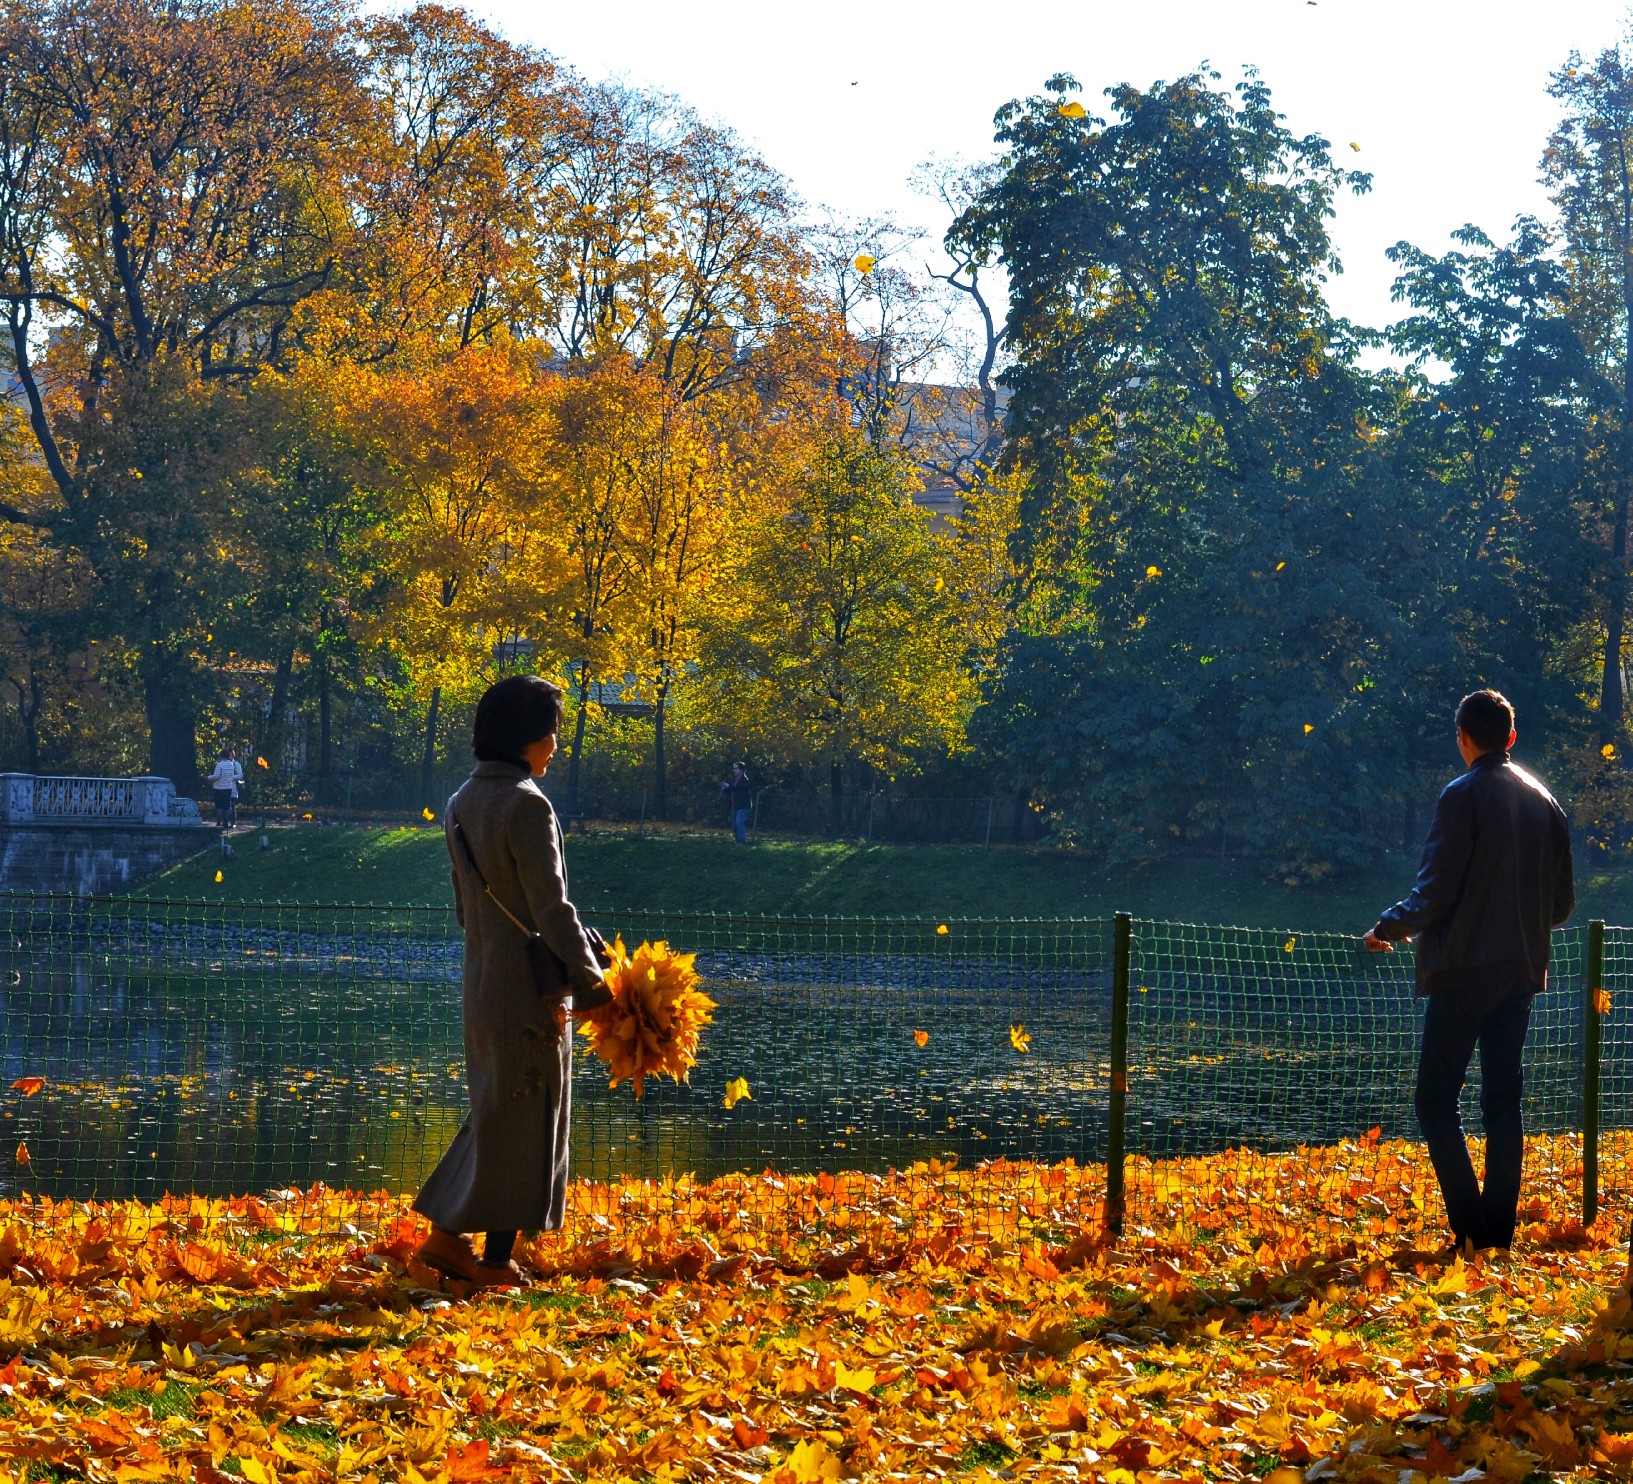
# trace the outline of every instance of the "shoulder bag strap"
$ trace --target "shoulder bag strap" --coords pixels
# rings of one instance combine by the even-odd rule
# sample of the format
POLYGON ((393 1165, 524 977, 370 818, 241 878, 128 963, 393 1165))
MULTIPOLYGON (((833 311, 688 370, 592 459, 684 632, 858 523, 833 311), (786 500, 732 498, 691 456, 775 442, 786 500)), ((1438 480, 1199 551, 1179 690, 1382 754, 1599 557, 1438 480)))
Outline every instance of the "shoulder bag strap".
POLYGON ((487 895, 514 926, 531 940, 542 936, 528 926, 509 909, 495 893, 478 866, 456 814, 450 807, 449 816, 454 834, 466 862, 487 895))

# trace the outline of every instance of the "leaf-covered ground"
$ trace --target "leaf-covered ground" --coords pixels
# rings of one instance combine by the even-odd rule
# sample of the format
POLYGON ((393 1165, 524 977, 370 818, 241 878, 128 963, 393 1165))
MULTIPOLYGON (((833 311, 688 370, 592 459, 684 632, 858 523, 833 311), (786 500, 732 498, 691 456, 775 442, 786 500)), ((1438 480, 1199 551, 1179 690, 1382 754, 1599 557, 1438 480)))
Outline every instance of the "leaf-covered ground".
MULTIPOLYGON (((462 1296, 410 1258, 421 1229, 400 1202, 316 1192, 233 1202, 173 1201, 161 1207, 12 1205, 0 1219, 0 1467, 19 1479, 682 1479, 1100 1478, 1130 1484, 1159 1479, 1497 1479, 1633 1474, 1633 1318, 1613 1294, 1625 1259, 1609 1218, 1585 1232, 1568 1221, 1578 1175, 1571 1147, 1537 1141, 1523 1237, 1512 1255, 1448 1265, 1418 1250, 1384 1209, 1339 1225, 1297 1205, 1308 1158, 1245 1167, 1231 1156, 1187 1163, 1177 1207, 1156 1224, 1149 1197, 1115 1246, 1098 1238, 1097 1172, 1000 1166, 969 1173, 924 1167, 894 1178, 745 1176, 704 1187, 581 1189, 575 1229, 524 1250, 547 1277, 524 1293, 462 1296)), ((1380 1169, 1434 1213, 1417 1150, 1357 1143, 1323 1157, 1325 1199, 1335 1178, 1362 1204, 1380 1169)))

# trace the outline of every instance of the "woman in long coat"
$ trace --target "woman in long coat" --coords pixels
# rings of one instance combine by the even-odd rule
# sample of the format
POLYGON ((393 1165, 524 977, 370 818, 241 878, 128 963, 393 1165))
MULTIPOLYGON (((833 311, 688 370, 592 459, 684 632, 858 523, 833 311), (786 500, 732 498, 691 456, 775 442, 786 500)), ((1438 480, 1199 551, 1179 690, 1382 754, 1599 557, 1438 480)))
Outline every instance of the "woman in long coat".
POLYGON ((571 1076, 571 1012, 605 1002, 595 934, 582 924, 568 896, 561 830, 552 806, 536 784, 554 754, 562 710, 560 689, 534 676, 512 676, 493 685, 477 704, 473 741, 478 766, 446 806, 445 826, 458 919, 464 930, 463 1020, 470 1113, 413 1204, 434 1226, 418 1255, 442 1273, 484 1287, 525 1281, 511 1254, 518 1231, 559 1228, 564 1218, 568 1165, 571 1076), (466 1233, 487 1234, 481 1258, 466 1233), (530 951, 529 934, 536 933, 547 952, 530 951))

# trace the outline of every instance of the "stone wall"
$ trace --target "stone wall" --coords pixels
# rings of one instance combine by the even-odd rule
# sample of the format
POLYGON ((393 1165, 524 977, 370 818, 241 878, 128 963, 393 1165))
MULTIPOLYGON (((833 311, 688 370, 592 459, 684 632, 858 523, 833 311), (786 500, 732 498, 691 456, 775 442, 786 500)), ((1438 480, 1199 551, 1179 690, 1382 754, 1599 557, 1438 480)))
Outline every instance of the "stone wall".
POLYGON ((39 777, 21 774, 0 774, 0 892, 62 892, 85 895, 120 891, 212 846, 215 836, 192 800, 178 797, 170 780, 154 777, 126 778, 39 777))

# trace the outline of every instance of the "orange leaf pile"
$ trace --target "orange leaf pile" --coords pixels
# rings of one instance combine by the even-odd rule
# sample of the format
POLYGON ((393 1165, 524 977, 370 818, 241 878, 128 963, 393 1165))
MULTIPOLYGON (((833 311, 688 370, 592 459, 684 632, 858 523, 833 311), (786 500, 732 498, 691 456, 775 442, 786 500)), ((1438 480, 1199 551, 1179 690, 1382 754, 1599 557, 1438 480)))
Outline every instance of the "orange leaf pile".
MULTIPOLYGON (((255 1198, 168 1197, 156 1203, 0 1200, 0 1476, 298 1484, 675 1481, 1106 1480, 1110 1484, 1281 1484, 1448 1479, 1633 1478, 1633 1307, 1617 1295, 1627 1204, 1584 1231, 1568 1223, 1582 1152, 1570 1138, 1531 1140, 1523 1221, 1513 1252, 1449 1263, 1433 1255, 1441 1220, 1422 1148, 1372 1137, 1277 1155, 1236 1151, 1178 1161, 1131 1161, 1129 1221, 1121 1239, 1105 1239, 1103 1167, 995 1161, 969 1168, 928 1161, 893 1171, 774 1172, 573 1185, 567 1230, 524 1239, 517 1254, 541 1276, 532 1291, 468 1295, 412 1260, 425 1228, 404 1198, 315 1188, 255 1198)), ((1633 1140, 1608 1138, 1606 1172, 1627 1163, 1633 1140)))
POLYGON ((579 1030, 610 1071, 610 1086, 615 1088, 624 1080, 632 1081, 636 1098, 642 1097, 646 1077, 669 1076, 677 1082, 689 1081, 689 1071, 696 1063, 700 1033, 711 1021, 715 1002, 701 990, 694 955, 674 953, 665 941, 643 942, 631 955, 620 937, 611 946, 611 961, 603 976, 613 1000, 584 1017, 579 1030))

